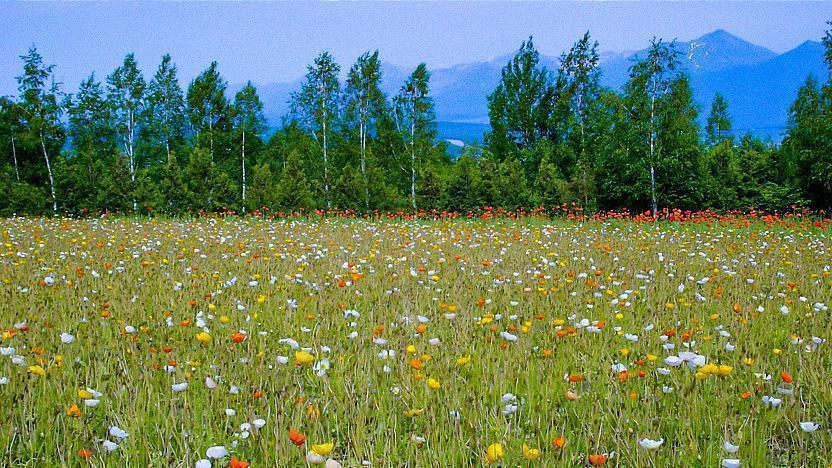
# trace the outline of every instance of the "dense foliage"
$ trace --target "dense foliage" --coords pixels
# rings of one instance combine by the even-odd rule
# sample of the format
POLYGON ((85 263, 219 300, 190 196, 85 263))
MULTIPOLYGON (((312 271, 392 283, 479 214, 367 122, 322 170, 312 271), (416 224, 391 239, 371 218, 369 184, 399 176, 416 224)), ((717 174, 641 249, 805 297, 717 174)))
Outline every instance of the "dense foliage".
POLYGON ((131 53, 102 83, 92 74, 69 96, 55 82, 53 69, 33 46, 24 56, 17 97, 0 97, 0 215, 61 213, 158 212, 173 214, 226 211, 241 213, 324 209, 353 210, 362 213, 384 210, 434 210, 465 211, 497 206, 509 210, 569 205, 590 211, 608 210, 661 211, 669 208, 784 211, 799 205, 822 210, 832 207, 832 33, 824 37, 829 78, 809 77, 795 98, 786 135, 780 144, 732 132, 729 102, 717 94, 703 129, 690 85, 673 44, 654 38, 646 55, 631 65, 629 82, 619 91, 600 86, 598 44, 586 33, 562 58, 557 71, 541 66, 531 37, 505 67, 498 87, 488 97, 491 131, 483 137, 484 145, 468 145, 455 161, 447 154, 445 141, 437 141, 429 69, 421 63, 393 97, 382 93, 382 69, 378 52, 362 54, 341 81, 341 68, 327 51, 316 57, 278 130, 268 130, 256 88, 250 82, 232 97, 215 61, 182 90, 172 58, 166 54, 148 82, 131 53))

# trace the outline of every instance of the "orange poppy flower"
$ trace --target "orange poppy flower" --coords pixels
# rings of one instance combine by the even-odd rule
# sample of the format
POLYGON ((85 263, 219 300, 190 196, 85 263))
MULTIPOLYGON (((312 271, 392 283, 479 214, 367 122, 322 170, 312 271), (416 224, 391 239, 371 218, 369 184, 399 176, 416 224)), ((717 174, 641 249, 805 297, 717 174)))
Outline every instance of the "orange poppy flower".
POLYGON ((80 449, 77 453, 77 455, 81 458, 85 460, 91 458, 92 454, 91 450, 84 448, 85 449, 80 449))
POLYGON ((568 376, 568 381, 572 383, 576 383, 581 382, 585 379, 584 378, 581 374, 573 373, 568 376))
POLYGON ((600 466, 605 464, 608 460, 608 455, 604 454, 590 454, 588 458, 590 464, 594 466, 600 466))
POLYGON ((552 444, 553 448, 557 449, 561 449, 565 446, 566 440, 564 435, 559 435, 553 438, 552 444))
POLYGON ((292 428, 289 432, 289 436, 290 440, 294 445, 298 446, 302 446, 306 440, 306 436, 292 428))
POLYGON ((788 373, 784 371, 782 372, 781 373, 781 380, 785 383, 793 383, 794 380, 792 376, 788 373))
POLYGON ((68 408, 67 408, 66 412, 67 416, 77 417, 76 418, 81 416, 81 411, 77 404, 73 404, 73 405, 68 408))
POLYGON ((249 462, 238 460, 236 457, 232 456, 230 466, 230 468, 249 468, 250 465, 249 462))
POLYGON ((234 332, 231 337, 233 342, 236 343, 241 343, 246 339, 246 335, 242 333, 238 332, 234 332))

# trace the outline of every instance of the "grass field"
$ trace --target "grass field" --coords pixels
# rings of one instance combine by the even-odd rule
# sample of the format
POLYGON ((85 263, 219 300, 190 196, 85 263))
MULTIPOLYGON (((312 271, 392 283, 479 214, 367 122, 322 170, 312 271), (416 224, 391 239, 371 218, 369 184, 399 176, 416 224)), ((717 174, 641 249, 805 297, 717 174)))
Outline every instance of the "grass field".
POLYGON ((3 330, 0 361, 0 445, 3 465, 212 466, 339 466, 579 466, 601 464, 624 466, 826 466, 832 463, 832 370, 830 304, 832 300, 832 249, 828 223, 725 220, 706 223, 640 223, 628 221, 455 220, 451 221, 198 219, 182 221, 119 218, 95 220, 9 219, 0 221, 0 324, 3 330))

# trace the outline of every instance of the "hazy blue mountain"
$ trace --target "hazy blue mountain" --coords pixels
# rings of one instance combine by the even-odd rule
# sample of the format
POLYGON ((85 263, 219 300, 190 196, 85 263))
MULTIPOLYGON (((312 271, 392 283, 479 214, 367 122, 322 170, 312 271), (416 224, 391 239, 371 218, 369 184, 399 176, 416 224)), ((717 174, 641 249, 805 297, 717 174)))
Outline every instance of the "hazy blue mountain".
MULTIPOLYGON (((676 41, 675 45, 682 65, 691 76, 699 74, 717 72, 740 66, 752 66, 774 58, 777 54, 767 49, 750 43, 721 29, 690 41, 676 41)), ((646 49, 631 54, 617 57, 602 64, 602 84, 618 89, 627 81, 629 69, 633 62, 646 56, 646 49)))
MULTIPOLYGON (((794 49, 779 55, 765 48, 750 43, 723 30, 718 30, 690 41, 677 41, 675 46, 679 52, 682 65, 689 74, 703 123, 707 116, 714 94, 719 91, 727 98, 737 134, 749 132, 779 140, 786 125, 788 109, 807 76, 812 73, 822 80, 826 75, 822 46, 819 42, 807 41, 794 49)), ((488 130, 487 96, 498 84, 502 68, 512 57, 508 54, 491 60, 432 70, 431 86, 436 105, 439 137, 467 142, 482 141, 482 134, 488 130)), ((602 52, 601 59, 602 84, 619 90, 627 80, 629 68, 635 59, 643 57, 646 50, 634 52, 602 52)), ((265 105, 266 114, 272 124, 277 126, 288 109, 289 94, 299 87, 300 79, 293 83, 274 83, 258 87, 265 105)), ((384 80, 383 89, 390 96, 394 95, 412 70, 385 62, 383 66, 384 80)), ((541 56, 541 64, 550 69, 556 69, 560 60, 556 57, 541 56)))

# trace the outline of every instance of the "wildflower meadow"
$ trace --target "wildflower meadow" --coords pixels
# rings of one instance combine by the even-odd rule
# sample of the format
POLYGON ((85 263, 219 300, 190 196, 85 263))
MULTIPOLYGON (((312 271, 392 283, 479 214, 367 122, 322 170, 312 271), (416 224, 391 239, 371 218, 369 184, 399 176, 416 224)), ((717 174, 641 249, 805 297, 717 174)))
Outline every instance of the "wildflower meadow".
POLYGON ((0 465, 7 466, 345 466, 749 466, 826 466, 832 463, 832 370, 830 304, 832 297, 832 222, 808 216, 705 215, 655 221, 634 218, 450 217, 207 217, 187 219, 108 217, 87 219, 9 218, 0 220, 0 408, 0 465))

